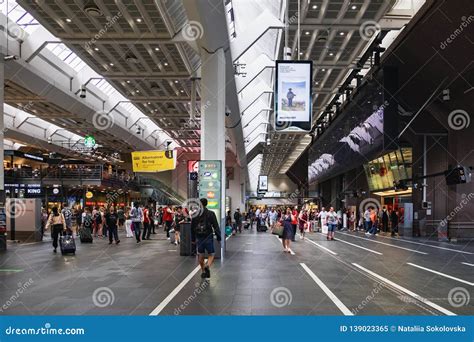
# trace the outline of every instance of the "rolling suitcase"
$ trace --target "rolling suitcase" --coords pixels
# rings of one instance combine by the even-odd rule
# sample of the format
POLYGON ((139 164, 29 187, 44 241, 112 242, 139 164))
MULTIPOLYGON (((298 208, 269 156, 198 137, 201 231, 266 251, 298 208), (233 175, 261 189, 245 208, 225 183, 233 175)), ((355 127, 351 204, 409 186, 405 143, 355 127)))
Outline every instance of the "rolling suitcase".
POLYGON ((83 243, 91 243, 93 242, 93 238, 91 230, 89 228, 83 227, 85 228, 81 228, 79 232, 80 242, 83 243))
POLYGON ((170 243, 173 244, 174 244, 176 240, 175 231, 176 230, 172 229, 169 231, 170 237, 170 243))
POLYGON ((59 243, 61 252, 63 255, 68 254, 75 254, 76 248, 75 242, 73 236, 68 234, 64 235, 59 236, 59 243))

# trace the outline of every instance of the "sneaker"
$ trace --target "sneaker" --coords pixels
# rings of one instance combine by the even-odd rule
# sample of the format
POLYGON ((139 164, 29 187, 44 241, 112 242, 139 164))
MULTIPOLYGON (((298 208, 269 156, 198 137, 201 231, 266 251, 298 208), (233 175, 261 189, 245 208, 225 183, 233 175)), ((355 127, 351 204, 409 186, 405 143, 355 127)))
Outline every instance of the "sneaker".
POLYGON ((170 240, 170 237, 168 237, 167 240, 170 240))
POLYGON ((53 253, 57 253, 57 249, 55 247, 53 250, 53 253))
POLYGON ((120 242, 120 240, 116 241, 116 242, 117 246, 120 242))
POLYGON ((207 265, 205 268, 205 276, 206 278, 210 278, 210 276, 211 278, 210 269, 207 265))
POLYGON ((177 246, 178 244, 179 243, 175 241, 174 244, 175 245, 177 246))
POLYGON ((370 236, 371 234, 368 232, 365 233, 366 236, 370 236))
POLYGON ((205 269, 203 272, 202 270, 201 277, 201 278, 205 279, 207 274, 206 273, 205 269))

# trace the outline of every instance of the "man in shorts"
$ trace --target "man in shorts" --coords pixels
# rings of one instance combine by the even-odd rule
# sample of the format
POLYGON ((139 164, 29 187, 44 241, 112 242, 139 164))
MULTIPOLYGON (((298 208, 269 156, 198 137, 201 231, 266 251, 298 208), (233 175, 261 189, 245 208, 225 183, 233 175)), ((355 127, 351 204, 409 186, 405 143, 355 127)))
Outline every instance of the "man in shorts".
POLYGON ((200 201, 202 208, 200 215, 192 219, 191 225, 191 229, 194 233, 196 237, 196 242, 199 258, 199 262, 202 271, 201 278, 210 278, 210 268, 213 264, 215 251, 214 246, 214 234, 216 235, 217 241, 221 242, 221 234, 219 225, 215 213, 207 209, 208 200, 201 197, 200 201), (207 265, 205 262, 205 254, 207 252, 208 256, 207 265))

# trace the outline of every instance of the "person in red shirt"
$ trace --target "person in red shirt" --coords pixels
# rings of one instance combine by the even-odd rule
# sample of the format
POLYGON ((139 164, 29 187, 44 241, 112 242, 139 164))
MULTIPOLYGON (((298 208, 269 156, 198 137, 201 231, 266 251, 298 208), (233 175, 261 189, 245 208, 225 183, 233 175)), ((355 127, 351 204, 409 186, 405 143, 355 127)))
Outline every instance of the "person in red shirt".
POLYGON ((165 224, 165 230, 167 235, 167 239, 170 240, 170 233, 169 233, 172 227, 173 217, 173 211, 171 205, 168 205, 163 211, 163 220, 165 224))
POLYGON ((142 235, 142 240, 148 240, 150 239, 151 229, 151 220, 149 214, 150 212, 149 207, 150 206, 146 205, 144 210, 143 211, 143 223, 144 229, 142 235))
POLYGON ((293 230, 292 242, 293 241, 295 241, 296 231, 297 233, 298 217, 298 208, 299 207, 295 206, 291 213, 291 223, 293 230))

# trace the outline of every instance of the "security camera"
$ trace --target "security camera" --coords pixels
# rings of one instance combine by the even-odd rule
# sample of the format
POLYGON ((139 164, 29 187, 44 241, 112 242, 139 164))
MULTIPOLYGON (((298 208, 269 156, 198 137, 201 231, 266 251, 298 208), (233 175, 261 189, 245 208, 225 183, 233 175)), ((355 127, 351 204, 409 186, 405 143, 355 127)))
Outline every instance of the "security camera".
POLYGON ((52 138, 50 137, 49 136, 47 140, 48 144, 52 144, 52 138))
POLYGON ((18 56, 14 55, 8 55, 4 57, 4 60, 5 62, 14 60, 18 60, 19 58, 18 56))
POLYGON ((86 98, 86 89, 85 85, 81 85, 80 94, 80 98, 86 98))
POLYGON ((266 145, 269 146, 271 145, 271 140, 272 139, 268 138, 266 140, 266 145))
POLYGON ((231 111, 230 110, 226 110, 225 112, 225 116, 228 117, 231 115, 231 111))
POLYGON ((136 134, 138 135, 142 135, 141 134, 142 131, 140 126, 137 126, 136 130, 136 134))

